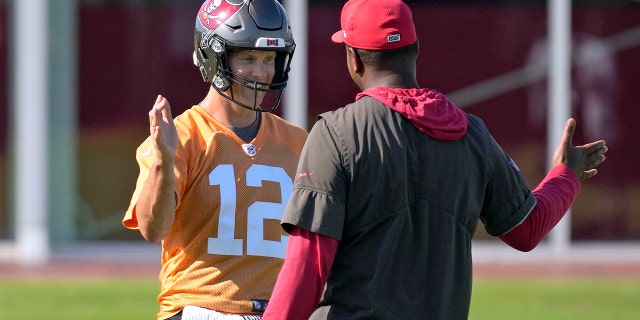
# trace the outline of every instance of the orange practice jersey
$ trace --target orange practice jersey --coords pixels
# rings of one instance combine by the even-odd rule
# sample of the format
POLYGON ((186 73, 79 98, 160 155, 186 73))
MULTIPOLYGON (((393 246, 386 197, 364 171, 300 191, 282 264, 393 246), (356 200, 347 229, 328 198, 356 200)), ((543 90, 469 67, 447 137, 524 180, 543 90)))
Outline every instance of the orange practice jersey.
MULTIPOLYGON (((162 242, 162 268, 160 272, 161 289, 158 299, 160 305, 159 320, 177 313, 187 305, 194 305, 227 313, 258 314, 264 310, 264 300, 269 299, 284 257, 287 238, 280 225, 280 220, 290 195, 297 164, 307 133, 304 129, 297 127, 270 113, 263 113, 259 130, 255 139, 248 144, 198 106, 194 106, 174 120, 180 139, 175 159, 175 189, 177 200, 175 221, 169 234, 162 242)), ((140 167, 140 173, 132 199, 123 221, 125 227, 137 230, 136 203, 154 159, 153 143, 149 138, 139 146, 136 157, 140 167)))

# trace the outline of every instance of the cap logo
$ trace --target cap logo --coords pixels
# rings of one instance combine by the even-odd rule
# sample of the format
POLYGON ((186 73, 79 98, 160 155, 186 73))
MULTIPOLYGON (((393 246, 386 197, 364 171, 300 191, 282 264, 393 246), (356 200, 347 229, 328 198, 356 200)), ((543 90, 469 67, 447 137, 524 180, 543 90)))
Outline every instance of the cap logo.
POLYGON ((258 38, 256 42, 255 46, 259 48, 270 47, 281 48, 285 46, 285 42, 284 39, 280 38, 258 38))
POLYGON ((387 43, 399 42, 401 41, 401 37, 400 34, 393 34, 391 35, 387 35, 386 39, 387 43))

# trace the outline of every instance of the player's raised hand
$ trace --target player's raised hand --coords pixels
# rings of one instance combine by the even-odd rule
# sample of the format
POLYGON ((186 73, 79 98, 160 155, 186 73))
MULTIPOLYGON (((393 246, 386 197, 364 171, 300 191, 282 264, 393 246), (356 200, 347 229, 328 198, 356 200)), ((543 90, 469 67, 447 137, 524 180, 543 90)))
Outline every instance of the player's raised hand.
POLYGON ((600 140, 583 145, 573 147, 572 140, 576 125, 576 120, 570 117, 566 123, 562 138, 554 153, 553 160, 553 165, 563 164, 570 168, 580 180, 585 180, 597 175, 596 167, 605 161, 605 154, 608 150, 605 140, 600 140))
POLYGON ((149 112, 150 134, 153 140, 157 155, 164 158, 168 157, 173 160, 177 146, 178 138, 176 128, 173 121, 170 105, 167 99, 161 95, 158 95, 153 107, 149 112))

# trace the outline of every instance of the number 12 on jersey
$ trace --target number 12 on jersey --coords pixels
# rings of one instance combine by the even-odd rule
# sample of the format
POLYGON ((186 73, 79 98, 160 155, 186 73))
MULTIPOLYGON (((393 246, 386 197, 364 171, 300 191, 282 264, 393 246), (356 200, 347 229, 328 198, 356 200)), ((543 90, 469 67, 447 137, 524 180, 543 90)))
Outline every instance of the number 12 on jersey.
MULTIPOLYGON (((282 235, 280 241, 264 240, 264 223, 266 219, 280 220, 292 191, 292 181, 283 168, 253 164, 246 172, 247 187, 261 187, 263 181, 271 181, 279 183, 281 195, 281 203, 261 202, 256 202, 249 206, 247 214, 247 255, 274 257, 284 259, 288 237, 282 235)), ((236 181, 232 164, 224 164, 216 167, 209 175, 210 185, 218 185, 220 192, 220 211, 217 238, 209 237, 208 242, 208 253, 224 255, 243 255, 243 239, 234 238, 236 219, 236 181)))

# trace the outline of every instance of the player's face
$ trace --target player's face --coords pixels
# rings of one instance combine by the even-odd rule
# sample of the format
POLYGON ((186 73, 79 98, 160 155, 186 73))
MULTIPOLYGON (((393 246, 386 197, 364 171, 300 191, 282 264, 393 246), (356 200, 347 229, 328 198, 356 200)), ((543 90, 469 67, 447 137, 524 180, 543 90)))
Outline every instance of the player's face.
MULTIPOLYGON (((252 81, 271 83, 274 76, 275 72, 275 64, 276 52, 272 51, 244 50, 230 52, 230 60, 229 62, 231 70, 239 75, 252 81)), ((253 105, 255 97, 255 91, 252 83, 247 83, 246 87, 233 83, 231 87, 235 99, 249 105, 253 105)), ((257 104, 261 102, 265 93, 258 90, 257 104)))

